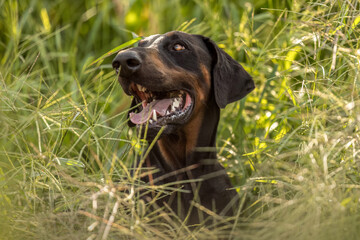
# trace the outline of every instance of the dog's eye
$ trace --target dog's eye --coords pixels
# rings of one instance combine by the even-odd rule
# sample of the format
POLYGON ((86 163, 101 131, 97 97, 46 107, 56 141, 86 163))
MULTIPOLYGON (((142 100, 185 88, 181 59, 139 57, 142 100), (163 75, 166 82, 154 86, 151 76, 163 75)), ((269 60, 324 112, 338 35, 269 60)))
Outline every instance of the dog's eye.
POLYGON ((138 42, 138 46, 143 46, 148 42, 146 40, 142 40, 138 42))
POLYGON ((185 50, 185 47, 182 45, 178 43, 179 44, 175 44, 173 47, 173 50, 176 51, 180 51, 185 50))

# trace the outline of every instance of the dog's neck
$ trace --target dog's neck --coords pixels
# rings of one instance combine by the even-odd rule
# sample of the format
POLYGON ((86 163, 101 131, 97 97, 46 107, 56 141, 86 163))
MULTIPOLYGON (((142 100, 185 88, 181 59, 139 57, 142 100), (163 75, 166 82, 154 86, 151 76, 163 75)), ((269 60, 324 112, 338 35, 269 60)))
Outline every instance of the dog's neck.
MULTIPOLYGON (((156 143, 164 157, 167 164, 174 170, 184 168, 194 164, 202 164, 202 160, 212 160, 216 159, 216 132, 219 119, 220 111, 219 107, 205 107, 203 111, 197 112, 189 122, 180 129, 179 129, 174 133, 164 136, 156 143)), ((212 104, 207 106, 213 106, 212 104)))

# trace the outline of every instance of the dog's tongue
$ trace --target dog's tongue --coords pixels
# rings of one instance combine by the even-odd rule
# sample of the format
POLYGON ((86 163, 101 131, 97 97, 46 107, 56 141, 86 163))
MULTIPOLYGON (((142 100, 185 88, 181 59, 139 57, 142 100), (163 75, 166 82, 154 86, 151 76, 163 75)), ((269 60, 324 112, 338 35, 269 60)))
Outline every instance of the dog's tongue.
POLYGON ((165 115, 168 108, 172 103, 172 99, 160 99, 162 100, 157 100, 153 101, 150 103, 145 107, 144 106, 142 111, 138 113, 130 113, 130 119, 132 123, 137 124, 142 124, 149 120, 152 116, 154 110, 156 111, 157 115, 163 116, 165 115))

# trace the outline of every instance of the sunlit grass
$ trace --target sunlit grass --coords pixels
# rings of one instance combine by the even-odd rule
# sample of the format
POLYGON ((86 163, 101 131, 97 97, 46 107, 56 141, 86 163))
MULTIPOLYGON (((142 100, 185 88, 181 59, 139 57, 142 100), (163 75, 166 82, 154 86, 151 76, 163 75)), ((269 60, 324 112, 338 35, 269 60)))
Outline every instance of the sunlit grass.
MULTIPOLYGON (((360 234, 359 203, 360 196, 359 153, 360 102, 359 98, 360 20, 359 1, 258 1, 248 2, 231 0, 213 1, 117 1, 11 1, 0 1, 0 226, 1 238, 8 239, 133 239, 212 239, 216 238, 251 239, 357 239, 360 234), (143 158, 148 147, 126 123, 129 98, 124 95, 110 66, 112 49, 124 48, 135 37, 179 29, 192 33, 203 34, 213 39, 244 66, 253 77, 257 88, 246 99, 228 106, 222 113, 217 138, 218 154, 242 200, 239 215, 229 219, 222 219, 198 205, 193 206, 213 216, 214 224, 211 228, 201 225, 190 229, 169 209, 149 210, 149 205, 139 198, 143 191, 152 191, 158 199, 164 193, 180 190, 173 185, 153 187, 139 182, 138 177, 130 174, 134 160, 143 158)), ((154 170, 143 168, 142 174, 154 170)))

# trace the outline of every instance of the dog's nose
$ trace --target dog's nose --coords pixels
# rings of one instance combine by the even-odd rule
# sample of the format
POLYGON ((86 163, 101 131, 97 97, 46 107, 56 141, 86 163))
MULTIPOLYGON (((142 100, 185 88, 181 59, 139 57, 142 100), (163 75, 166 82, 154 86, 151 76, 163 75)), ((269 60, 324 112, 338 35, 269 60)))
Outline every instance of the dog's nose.
POLYGON ((137 71, 141 66, 141 59, 138 53, 134 51, 125 51, 117 54, 112 63, 113 68, 118 71, 121 66, 120 75, 121 76, 128 77, 137 71))

